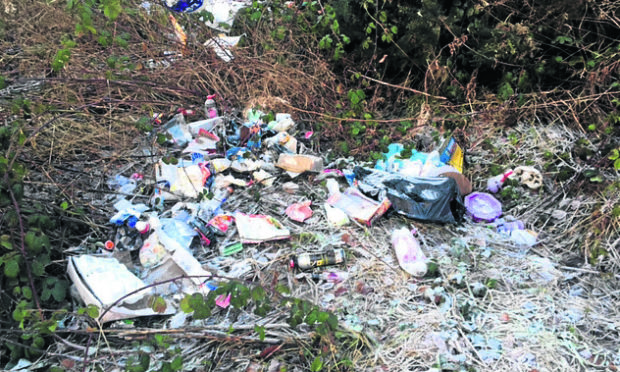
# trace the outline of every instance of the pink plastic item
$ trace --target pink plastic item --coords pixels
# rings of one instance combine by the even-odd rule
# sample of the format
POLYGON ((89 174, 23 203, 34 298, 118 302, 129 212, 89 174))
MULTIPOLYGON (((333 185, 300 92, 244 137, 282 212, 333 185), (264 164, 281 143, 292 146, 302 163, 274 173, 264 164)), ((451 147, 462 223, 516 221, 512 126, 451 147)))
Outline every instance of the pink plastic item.
POLYGON ((230 294, 226 295, 221 294, 218 298, 217 298, 215 302, 217 306, 218 306, 225 309, 226 308, 230 305, 231 296, 230 294))
POLYGON ((421 277, 425 275, 427 271, 427 258, 421 249, 418 241, 409 230, 403 227, 394 231, 392 235, 392 242, 400 267, 410 274, 417 277, 421 277))
POLYGON ((502 188, 505 181, 513 174, 513 170, 510 170, 506 172, 506 173, 498 175, 487 180, 487 190, 493 193, 497 193, 502 188))
POLYGON ((304 221, 312 216, 313 212, 310 207, 312 201, 306 201, 304 202, 291 204, 285 211, 289 218, 296 221, 300 222, 304 222, 304 221))

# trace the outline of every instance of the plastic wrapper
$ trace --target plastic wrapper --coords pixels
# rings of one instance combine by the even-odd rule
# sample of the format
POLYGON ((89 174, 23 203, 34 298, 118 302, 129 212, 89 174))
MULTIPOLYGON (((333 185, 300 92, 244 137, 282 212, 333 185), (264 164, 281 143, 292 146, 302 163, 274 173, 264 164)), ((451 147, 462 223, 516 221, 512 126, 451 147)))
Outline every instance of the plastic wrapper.
POLYGON ((198 136, 201 130, 206 130, 204 131, 212 132, 216 127, 224 125, 223 119, 220 117, 216 117, 207 119, 193 122, 187 124, 188 129, 193 136, 198 136))
POLYGON ((141 265, 145 267, 151 267, 156 265, 160 263, 163 259, 167 253, 166 248, 160 243, 158 235, 155 231, 149 235, 149 236, 144 242, 139 252, 139 257, 141 265))
POLYGON ((331 206, 327 203, 324 204, 326 213, 326 217, 329 224, 336 227, 345 225, 351 222, 345 212, 337 208, 331 206))
POLYGON ((279 157, 276 166, 290 172, 298 173, 302 173, 306 171, 314 172, 318 172, 322 171, 323 167, 323 162, 321 158, 315 156, 307 155, 294 155, 282 153, 279 157))
POLYGON ((365 225, 369 226, 379 217, 385 213, 390 206, 390 202, 387 198, 380 202, 376 201, 363 195, 360 191, 354 188, 349 188, 342 193, 334 194, 328 198, 327 203, 332 206, 343 211, 348 216, 365 225))
POLYGON ((153 287, 153 291, 158 294, 169 294, 183 292, 187 294, 191 294, 197 292, 208 293, 209 289, 201 284, 211 277, 211 273, 203 269, 201 265, 192 254, 184 250, 178 250, 173 253, 166 253, 162 260, 160 265, 148 269, 143 279, 145 283, 152 284, 164 282, 168 280, 185 276, 185 278, 158 285, 153 287))
POLYGON ((274 240, 288 239, 290 236, 290 232, 279 221, 272 217, 264 215, 251 215, 239 212, 235 212, 234 216, 239 235, 242 243, 259 243, 274 240))
POLYGON ((311 217, 313 213, 310 207, 312 201, 306 201, 301 203, 294 203, 287 207, 285 211, 288 217, 295 221, 302 222, 311 217))
POLYGON ((459 173, 463 172, 464 155, 464 151, 462 147, 458 144, 454 137, 450 137, 443 145, 439 151, 441 155, 440 154, 440 159, 443 163, 448 164, 456 168, 459 173))
POLYGON ((461 221, 465 211, 462 197, 455 179, 448 177, 410 177, 369 168, 355 167, 354 172, 357 178, 360 190, 372 196, 385 197, 391 202, 393 208, 399 213, 411 218, 432 222, 447 223, 456 223, 461 221))
POLYGON ((425 275, 427 271, 427 258, 421 249, 419 243, 410 231, 403 227, 394 231, 391 239, 399 264, 403 270, 414 276, 420 277, 425 275))
POLYGON ((164 125, 162 129, 172 136, 172 141, 176 144, 182 146, 186 144, 192 140, 192 135, 182 113, 179 113, 164 125))
POLYGON ((167 182, 170 186, 170 193, 177 194, 186 197, 196 198, 203 190, 204 185, 211 174, 207 167, 193 164, 186 166, 179 166, 171 164, 166 164, 162 161, 156 164, 156 178, 157 182, 167 182))
POLYGON ((269 187, 273 185, 275 178, 269 173, 262 169, 261 170, 253 172, 252 175, 253 179, 257 182, 267 187, 269 187))

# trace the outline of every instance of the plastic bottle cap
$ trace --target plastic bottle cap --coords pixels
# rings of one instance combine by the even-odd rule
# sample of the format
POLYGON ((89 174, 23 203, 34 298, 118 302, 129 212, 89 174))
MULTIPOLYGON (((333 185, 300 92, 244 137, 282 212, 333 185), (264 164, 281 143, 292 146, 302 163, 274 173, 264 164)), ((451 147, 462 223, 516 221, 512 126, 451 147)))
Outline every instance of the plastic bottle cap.
POLYGON ((113 241, 109 240, 104 243, 104 245, 105 249, 109 251, 110 251, 114 250, 115 244, 113 241))
POLYGON ((135 227, 138 232, 142 234, 143 234, 149 231, 150 227, 150 226, 147 222, 141 221, 139 221, 135 223, 135 227))
POLYGON ((132 216, 128 218, 127 223, 130 228, 135 228, 138 221, 137 217, 133 216, 132 216))

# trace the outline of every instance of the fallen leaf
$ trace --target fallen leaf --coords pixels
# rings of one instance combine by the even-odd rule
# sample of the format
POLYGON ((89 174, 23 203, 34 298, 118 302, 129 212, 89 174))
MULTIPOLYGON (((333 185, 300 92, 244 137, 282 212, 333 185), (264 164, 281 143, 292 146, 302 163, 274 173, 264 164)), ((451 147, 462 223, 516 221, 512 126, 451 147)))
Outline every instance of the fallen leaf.
POLYGON ((61 363, 63 367, 67 369, 70 369, 74 368, 75 364, 75 361, 71 359, 63 359, 61 363))
POLYGON ((340 296, 344 294, 348 291, 348 288, 344 286, 340 286, 335 290, 334 294, 336 297, 340 296))
POLYGON ((359 280, 356 284, 356 292, 360 293, 361 294, 366 295, 371 293, 374 292, 374 288, 367 286, 364 282, 360 281, 359 280))

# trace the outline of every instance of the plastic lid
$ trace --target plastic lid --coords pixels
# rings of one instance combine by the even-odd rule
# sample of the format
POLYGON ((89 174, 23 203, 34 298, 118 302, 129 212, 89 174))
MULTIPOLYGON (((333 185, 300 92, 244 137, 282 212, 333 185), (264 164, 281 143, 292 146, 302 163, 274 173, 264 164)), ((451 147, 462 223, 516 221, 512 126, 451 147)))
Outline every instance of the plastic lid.
POLYGON ((138 218, 134 216, 130 216, 127 221, 127 225, 131 228, 133 228, 135 227, 137 222, 138 222, 138 218))
POLYGON ((490 194, 481 192, 473 192, 465 197, 464 203, 468 213, 475 221, 482 221, 491 222, 497 218, 502 214, 502 206, 500 202, 490 194))
POLYGON ((135 225, 136 231, 137 229, 139 233, 143 234, 149 231, 150 227, 150 225, 146 222, 142 221, 138 221, 135 225))
POLYGON ((104 245, 105 249, 109 251, 110 251, 114 250, 115 246, 115 243, 113 241, 109 240, 104 243, 104 245))

